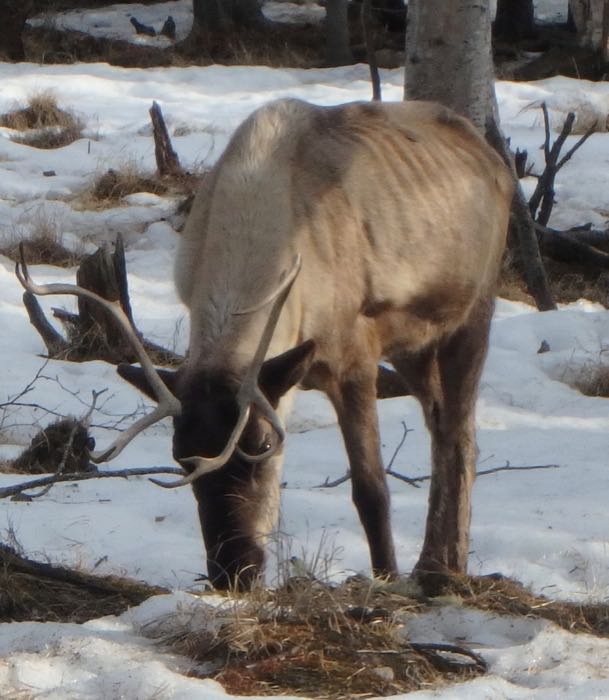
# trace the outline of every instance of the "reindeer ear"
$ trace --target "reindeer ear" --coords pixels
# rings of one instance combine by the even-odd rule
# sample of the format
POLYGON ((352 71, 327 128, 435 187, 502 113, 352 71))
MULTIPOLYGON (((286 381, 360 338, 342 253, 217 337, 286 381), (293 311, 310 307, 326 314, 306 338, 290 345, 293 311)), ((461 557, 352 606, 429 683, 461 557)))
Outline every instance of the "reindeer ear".
MULTIPOLYGON (((157 398, 148 381, 142 368, 124 363, 120 363, 117 367, 117 373, 124 379, 150 398, 156 401, 157 398)), ((157 370, 158 374, 167 387, 175 394, 175 387, 177 372, 169 370, 157 370)))
POLYGON ((313 361, 316 347, 314 340, 308 340, 300 345, 264 362, 260 370, 258 384, 272 405, 276 407, 281 397, 294 386, 302 380, 308 371, 313 361))

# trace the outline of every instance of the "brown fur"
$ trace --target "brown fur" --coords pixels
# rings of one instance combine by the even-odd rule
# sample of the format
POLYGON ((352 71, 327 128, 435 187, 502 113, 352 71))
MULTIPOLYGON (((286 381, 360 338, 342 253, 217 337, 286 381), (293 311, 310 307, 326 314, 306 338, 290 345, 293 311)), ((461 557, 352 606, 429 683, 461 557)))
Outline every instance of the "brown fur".
MULTIPOLYGON (((253 357, 266 316, 263 310, 241 316, 234 313, 267 297, 298 253, 303 265, 283 309, 267 357, 276 357, 310 339, 316 352, 303 352, 292 375, 305 386, 326 392, 336 410, 351 468, 353 497, 368 539, 375 574, 397 574, 389 514, 389 498, 381 457, 376 401, 377 364, 382 358, 392 363, 421 402, 432 438, 433 463, 429 515, 418 571, 466 571, 471 491, 475 470, 474 408, 479 377, 486 350, 494 287, 503 250, 513 190, 512 175, 472 125, 449 110, 431 103, 358 103, 322 108, 295 100, 278 100, 255 112, 241 125, 195 199, 176 260, 176 285, 190 311, 191 331, 188 361, 179 373, 183 388, 220 372, 239 378, 253 357)), ((242 567, 260 570, 262 542, 277 517, 280 456, 245 470, 236 456, 218 473, 198 479, 195 484, 210 566, 232 572, 215 581, 226 586, 242 567), (230 563, 219 554, 241 538, 248 543, 232 549, 230 563)), ((249 429, 262 432, 265 422, 254 410, 249 429)), ((173 440, 177 456, 183 455, 184 430, 173 440)), ((281 394, 275 399, 282 414, 288 406, 281 394)), ((267 376, 267 393, 281 379, 267 376)), ((219 432, 231 432, 229 419, 219 432)), ((204 427, 191 421, 189 431, 204 427)), ((202 437, 197 449, 206 449, 202 437)))

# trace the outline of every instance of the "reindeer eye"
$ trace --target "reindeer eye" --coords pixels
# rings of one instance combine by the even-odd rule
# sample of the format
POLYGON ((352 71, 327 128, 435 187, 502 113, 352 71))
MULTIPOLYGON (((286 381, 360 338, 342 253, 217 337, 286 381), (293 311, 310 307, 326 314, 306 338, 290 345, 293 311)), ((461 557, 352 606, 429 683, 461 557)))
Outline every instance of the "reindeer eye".
POLYGON ((270 434, 265 434, 263 439, 259 446, 258 451, 260 455, 270 450, 273 446, 272 437, 270 434))

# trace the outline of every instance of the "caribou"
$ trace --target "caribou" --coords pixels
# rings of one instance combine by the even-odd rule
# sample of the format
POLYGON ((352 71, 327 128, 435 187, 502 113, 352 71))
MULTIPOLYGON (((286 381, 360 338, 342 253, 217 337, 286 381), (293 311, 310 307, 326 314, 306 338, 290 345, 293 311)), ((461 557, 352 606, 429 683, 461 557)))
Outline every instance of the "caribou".
POLYGON ((514 184, 510 171, 471 123, 441 105, 426 102, 354 103, 322 108, 296 99, 280 99, 258 109, 238 127, 226 149, 200 186, 184 229, 175 262, 175 283, 191 319, 187 358, 176 371, 156 370, 121 308, 75 285, 34 283, 22 258, 16 269, 22 285, 36 294, 75 294, 97 299, 115 315, 136 349, 141 366, 119 365, 119 374, 158 403, 156 409, 132 425, 107 450, 91 455, 96 463, 111 459, 144 428, 166 416, 174 417, 173 454, 186 473, 179 481, 160 483, 168 488, 191 484, 197 501, 210 581, 218 588, 251 586, 263 572, 266 541, 278 518, 286 416, 294 387, 322 390, 334 406, 348 457, 353 500, 367 538, 374 575, 392 577, 398 574, 390 517, 390 500, 381 454, 375 389, 380 361, 390 363, 420 403, 431 438, 432 469, 424 543, 414 573, 420 576, 467 571, 472 488, 477 454, 474 415, 479 380, 487 349, 495 286, 505 242, 514 184))

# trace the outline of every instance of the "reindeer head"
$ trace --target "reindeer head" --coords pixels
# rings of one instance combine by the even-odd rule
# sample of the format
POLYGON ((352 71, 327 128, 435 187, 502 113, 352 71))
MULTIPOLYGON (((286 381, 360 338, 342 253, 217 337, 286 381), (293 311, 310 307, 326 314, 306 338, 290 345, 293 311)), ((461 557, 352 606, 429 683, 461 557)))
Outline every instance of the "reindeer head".
POLYGON ((218 369, 213 371, 186 363, 178 371, 156 370, 118 302, 111 302, 77 285, 58 284, 40 285, 33 283, 21 252, 21 260, 16 267, 16 274, 24 288, 37 295, 69 294, 87 297, 100 303, 112 313, 133 345, 142 366, 119 365, 118 371, 121 376, 158 403, 156 409, 129 428, 106 450, 91 455, 92 461, 99 463, 113 459, 141 431, 164 417, 172 416, 174 425, 173 458, 184 468, 186 475, 176 482, 151 481, 168 489, 191 484, 197 499, 201 526, 207 552, 209 578, 217 588, 248 587, 258 576, 264 564, 264 541, 276 521, 279 503, 279 474, 281 467, 284 432, 277 410, 281 398, 304 377, 312 362, 315 348, 311 340, 266 361, 265 357, 284 302, 300 269, 300 256, 272 294, 256 306, 238 313, 255 313, 270 305, 270 311, 257 349, 249 367, 241 377, 218 369))

